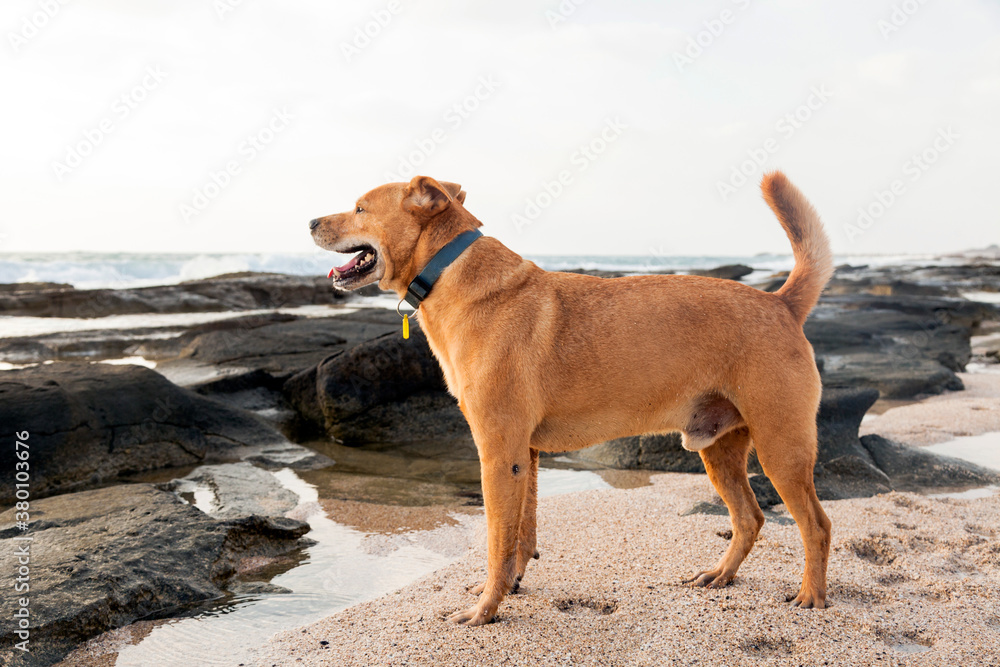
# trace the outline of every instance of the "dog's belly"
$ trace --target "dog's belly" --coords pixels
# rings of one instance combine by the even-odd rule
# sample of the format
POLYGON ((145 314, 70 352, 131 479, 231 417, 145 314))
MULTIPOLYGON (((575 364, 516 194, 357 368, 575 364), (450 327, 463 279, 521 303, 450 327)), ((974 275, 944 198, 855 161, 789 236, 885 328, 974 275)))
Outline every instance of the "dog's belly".
POLYGON ((661 406, 656 409, 639 409, 632 406, 624 406, 616 410, 576 410, 572 412, 546 416, 537 426, 531 436, 531 447, 543 451, 553 453, 572 451, 617 438, 656 432, 679 431, 684 427, 686 410, 661 406))
POLYGON ((670 405, 643 402, 639 404, 629 402, 603 409, 590 408, 543 418, 532 434, 530 446, 541 451, 556 453, 576 450, 618 438, 655 433, 682 432, 682 446, 690 451, 699 451, 708 447, 724 434, 745 424, 741 414, 730 401, 713 393, 707 393, 691 397, 686 397, 670 405))

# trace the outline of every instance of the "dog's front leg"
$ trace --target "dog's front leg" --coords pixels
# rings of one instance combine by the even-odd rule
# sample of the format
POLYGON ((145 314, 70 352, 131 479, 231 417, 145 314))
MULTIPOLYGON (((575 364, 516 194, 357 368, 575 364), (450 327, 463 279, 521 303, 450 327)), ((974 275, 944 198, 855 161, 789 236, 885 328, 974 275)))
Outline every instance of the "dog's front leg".
MULTIPOLYGON (((524 446, 523 454, 483 458, 481 465, 483 493, 487 519, 487 539, 488 543, 487 578, 476 605, 466 610, 451 614, 449 620, 471 626, 482 625, 492 620, 503 597, 512 590, 518 574, 518 539, 524 503, 531 475, 528 448, 524 446)), ((486 453, 488 449, 480 447, 481 454, 486 453)))

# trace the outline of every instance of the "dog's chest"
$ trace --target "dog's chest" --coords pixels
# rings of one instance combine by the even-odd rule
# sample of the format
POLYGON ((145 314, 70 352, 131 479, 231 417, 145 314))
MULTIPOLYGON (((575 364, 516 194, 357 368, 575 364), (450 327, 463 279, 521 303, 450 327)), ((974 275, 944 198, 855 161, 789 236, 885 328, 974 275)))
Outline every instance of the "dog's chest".
POLYGON ((456 398, 461 403, 462 397, 460 392, 461 384, 459 379, 460 373, 453 361, 446 348, 437 342, 430 326, 425 329, 425 334, 432 353, 437 360, 442 370, 447 388, 450 394, 456 398))

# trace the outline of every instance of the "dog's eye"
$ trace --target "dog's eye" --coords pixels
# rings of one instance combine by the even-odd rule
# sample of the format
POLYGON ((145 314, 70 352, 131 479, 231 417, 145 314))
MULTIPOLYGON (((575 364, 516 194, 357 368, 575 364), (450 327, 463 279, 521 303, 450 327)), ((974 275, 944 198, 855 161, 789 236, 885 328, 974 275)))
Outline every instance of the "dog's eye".
POLYGON ((359 214, 365 211, 364 210, 361 206, 357 206, 355 213, 358 214, 359 214))

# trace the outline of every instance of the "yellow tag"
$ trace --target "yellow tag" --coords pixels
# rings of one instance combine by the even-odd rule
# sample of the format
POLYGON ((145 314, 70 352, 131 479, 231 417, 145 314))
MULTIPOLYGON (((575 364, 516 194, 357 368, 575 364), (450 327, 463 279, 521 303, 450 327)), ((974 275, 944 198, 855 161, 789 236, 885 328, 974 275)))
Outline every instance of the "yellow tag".
POLYGON ((404 314, 403 319, 403 338, 408 340, 409 336, 409 327, 408 316, 404 314))

